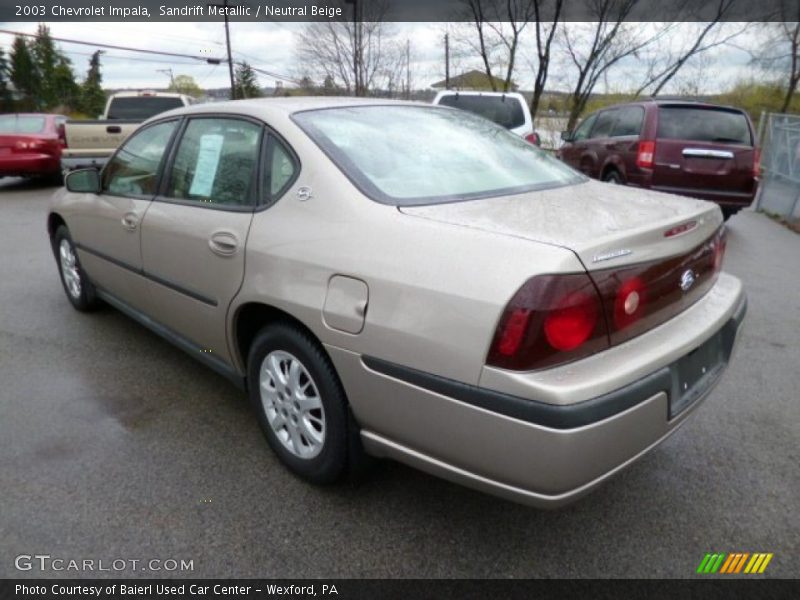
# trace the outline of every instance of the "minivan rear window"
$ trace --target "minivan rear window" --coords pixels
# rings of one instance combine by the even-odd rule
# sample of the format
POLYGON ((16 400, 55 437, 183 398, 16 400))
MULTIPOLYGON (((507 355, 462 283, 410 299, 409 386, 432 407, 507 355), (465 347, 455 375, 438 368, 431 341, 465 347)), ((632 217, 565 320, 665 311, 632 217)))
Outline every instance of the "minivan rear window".
POLYGON ((669 139, 677 139, 708 142, 752 145, 751 133, 747 119, 742 112, 717 108, 709 108, 674 106, 665 106, 659 108, 658 119, 658 138, 669 139))
POLYGON ((144 120, 162 112, 184 106, 181 98, 176 97, 136 96, 113 98, 106 118, 111 119, 133 119, 144 120))
POLYGON ((486 96, 455 94, 440 97, 439 104, 468 111, 488 119, 508 129, 516 128, 525 125, 525 118, 521 104, 516 98, 505 96, 486 96))

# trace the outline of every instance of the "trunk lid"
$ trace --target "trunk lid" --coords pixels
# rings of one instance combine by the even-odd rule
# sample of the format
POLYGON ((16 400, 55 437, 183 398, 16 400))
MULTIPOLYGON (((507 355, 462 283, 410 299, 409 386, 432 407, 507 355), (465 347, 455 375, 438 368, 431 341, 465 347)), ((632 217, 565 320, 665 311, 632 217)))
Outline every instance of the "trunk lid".
POLYGON ((646 190, 591 181, 575 185, 503 197, 434 205, 399 207, 400 212, 407 215, 567 248, 576 253, 588 271, 598 270, 676 256, 689 251, 711 237, 722 223, 722 216, 717 206, 708 202, 646 190), (682 225, 687 225, 687 230, 670 236, 665 232, 682 225))

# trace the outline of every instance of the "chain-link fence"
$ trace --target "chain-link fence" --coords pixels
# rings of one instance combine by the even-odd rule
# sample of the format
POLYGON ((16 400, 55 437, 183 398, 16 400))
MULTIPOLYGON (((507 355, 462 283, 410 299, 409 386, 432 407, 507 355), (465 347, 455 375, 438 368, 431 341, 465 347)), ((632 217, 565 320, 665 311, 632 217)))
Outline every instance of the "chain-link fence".
POLYGON ((762 178, 756 207, 760 209, 792 219, 800 219, 800 115, 776 114, 763 114, 759 126, 759 144, 762 150, 761 166, 762 178))

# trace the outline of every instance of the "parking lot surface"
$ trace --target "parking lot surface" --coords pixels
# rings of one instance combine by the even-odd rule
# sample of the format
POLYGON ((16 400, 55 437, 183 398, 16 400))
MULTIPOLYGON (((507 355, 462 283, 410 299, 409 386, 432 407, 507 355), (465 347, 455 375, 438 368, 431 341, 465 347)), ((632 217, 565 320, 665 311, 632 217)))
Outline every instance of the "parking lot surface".
POLYGON ((800 248, 800 236, 749 210, 730 219, 726 270, 743 279, 751 303, 736 356, 719 386, 683 428, 641 460, 580 502, 558 511, 538 511, 456 486, 394 463, 382 462, 363 483, 315 488, 290 475, 270 452, 243 394, 185 354, 109 307, 91 315, 75 312, 64 296, 45 232, 46 202, 54 189, 18 180, 1 180, 0 185, 0 391, 0 577, 91 576, 284 577, 692 577, 706 552, 771 552, 775 555, 763 577, 800 577, 800 248), (68 560, 143 560, 118 572, 17 571, 15 557, 35 553, 68 560), (192 571, 141 570, 151 560, 192 561, 192 571))

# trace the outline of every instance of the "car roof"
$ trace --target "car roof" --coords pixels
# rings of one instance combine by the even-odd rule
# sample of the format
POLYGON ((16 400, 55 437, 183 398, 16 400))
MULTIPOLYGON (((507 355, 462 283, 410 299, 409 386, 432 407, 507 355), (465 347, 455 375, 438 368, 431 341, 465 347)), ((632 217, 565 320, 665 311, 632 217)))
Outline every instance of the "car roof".
POLYGON ((227 113, 251 116, 258 118, 285 116, 301 111, 362 106, 410 106, 432 108, 437 108, 430 104, 421 102, 403 101, 375 98, 308 96, 294 96, 290 97, 261 98, 197 104, 179 108, 164 112, 157 115, 153 119, 179 115, 186 115, 200 113, 227 113))
POLYGON ((501 92, 489 91, 467 90, 445 90, 438 92, 437 96, 452 95, 477 96, 497 97, 501 97, 505 96, 518 98, 523 96, 518 92, 501 92))
POLYGON ((677 106, 688 107, 695 106, 699 108, 718 109, 739 112, 744 112, 741 108, 688 98, 674 97, 651 97, 642 99, 619 103, 606 106, 597 110, 599 111, 627 106, 642 106, 646 105, 667 106, 677 106))

